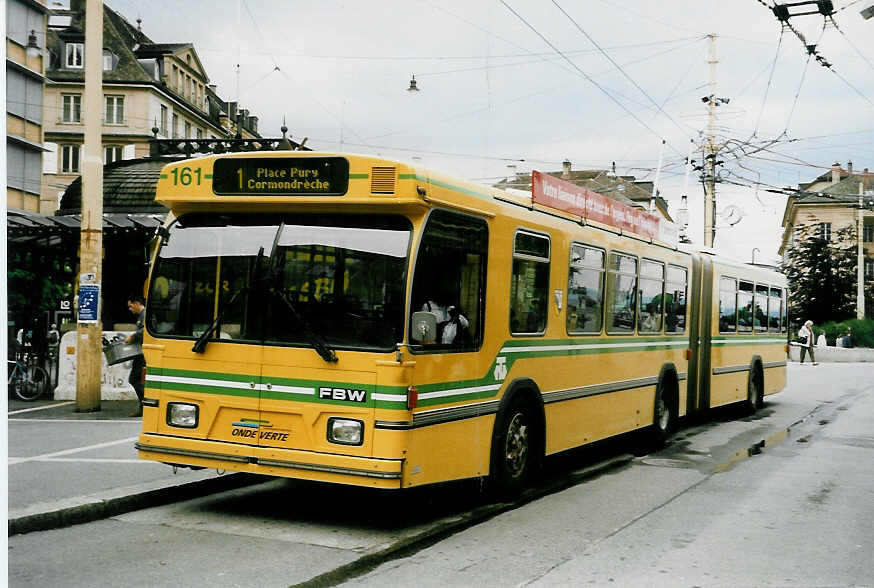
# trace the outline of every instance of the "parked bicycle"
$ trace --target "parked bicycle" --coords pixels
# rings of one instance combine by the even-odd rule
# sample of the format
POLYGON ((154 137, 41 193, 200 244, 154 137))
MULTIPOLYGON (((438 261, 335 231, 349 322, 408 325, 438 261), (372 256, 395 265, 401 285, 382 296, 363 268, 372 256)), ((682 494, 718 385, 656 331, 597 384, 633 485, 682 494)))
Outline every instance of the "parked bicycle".
POLYGON ((45 369, 36 364, 36 358, 25 357, 7 361, 10 368, 8 375, 8 389, 13 392, 20 399, 26 401, 33 401, 40 397, 47 389, 49 380, 48 374, 45 369))

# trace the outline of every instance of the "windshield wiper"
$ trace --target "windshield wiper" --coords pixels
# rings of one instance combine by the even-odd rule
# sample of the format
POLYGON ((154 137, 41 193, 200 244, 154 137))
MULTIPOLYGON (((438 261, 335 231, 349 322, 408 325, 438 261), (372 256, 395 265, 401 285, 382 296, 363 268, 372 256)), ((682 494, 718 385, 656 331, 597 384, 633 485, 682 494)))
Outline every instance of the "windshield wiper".
POLYGON ((300 326, 303 334, 316 351, 326 362, 333 363, 338 361, 337 355, 324 338, 313 330, 303 317, 299 314, 291 300, 284 291, 271 288, 271 292, 278 296, 285 304, 294 319, 300 326))
POLYGON ((231 307, 240 295, 249 291, 252 284, 257 275, 257 269, 261 258, 264 252, 264 248, 260 247, 258 253, 250 270, 247 283, 236 290, 228 302, 221 305, 214 319, 209 326, 198 338, 192 347, 192 351, 200 354, 204 352, 212 333, 220 323, 224 313, 227 308, 231 307))
POLYGON ((282 300, 290 312, 293 318, 301 328, 303 334, 323 360, 329 363, 334 363, 338 361, 337 355, 324 338, 313 330, 308 323, 300 314, 288 296, 278 283, 281 277, 277 254, 279 240, 285 225, 284 220, 280 225, 274 239, 270 256, 268 262, 269 271, 268 278, 270 285, 270 291, 282 300))

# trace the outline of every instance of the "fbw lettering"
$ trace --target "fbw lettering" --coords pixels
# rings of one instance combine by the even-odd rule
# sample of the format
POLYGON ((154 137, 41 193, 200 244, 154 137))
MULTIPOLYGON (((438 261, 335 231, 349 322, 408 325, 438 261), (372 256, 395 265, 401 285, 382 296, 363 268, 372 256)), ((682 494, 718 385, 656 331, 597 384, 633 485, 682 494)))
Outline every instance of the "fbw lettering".
POLYGON ((359 390, 342 388, 328 387, 319 387, 319 398, 323 399, 358 402, 362 403, 366 402, 366 390, 359 390))

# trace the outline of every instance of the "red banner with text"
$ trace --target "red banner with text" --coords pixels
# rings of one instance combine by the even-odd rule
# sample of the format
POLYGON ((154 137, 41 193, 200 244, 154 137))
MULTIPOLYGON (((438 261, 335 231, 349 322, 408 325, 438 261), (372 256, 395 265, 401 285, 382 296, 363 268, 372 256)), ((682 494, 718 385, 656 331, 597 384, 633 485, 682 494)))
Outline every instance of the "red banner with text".
POLYGON ((537 171, 532 171, 532 202, 581 216, 588 220, 592 220, 657 240, 660 234, 659 230, 660 218, 643 210, 632 207, 598 193, 537 171))

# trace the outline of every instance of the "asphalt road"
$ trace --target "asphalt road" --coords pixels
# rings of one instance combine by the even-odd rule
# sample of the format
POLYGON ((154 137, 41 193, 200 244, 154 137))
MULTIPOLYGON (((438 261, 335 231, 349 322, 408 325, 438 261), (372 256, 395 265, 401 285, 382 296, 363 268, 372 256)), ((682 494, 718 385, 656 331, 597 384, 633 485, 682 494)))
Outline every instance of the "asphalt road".
POLYGON ((719 411, 710 422, 684 427, 665 450, 624 462, 617 458, 624 449, 619 443, 554 461, 549 468, 548 489, 519 504, 496 508, 479 499, 474 483, 452 484, 398 495, 281 480, 57 530, 9 537, 9 581, 12 586, 174 585, 197 586, 284 586, 310 581, 315 584, 450 586, 503 585, 562 586, 584 584, 612 586, 867 585, 874 576, 874 532, 874 365, 824 364, 815 367, 791 365, 788 390, 768 398, 756 417, 744 417, 735 411, 719 411), (578 469, 610 458, 625 464, 577 484, 562 484, 578 469))

